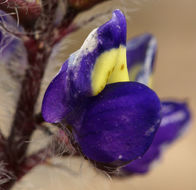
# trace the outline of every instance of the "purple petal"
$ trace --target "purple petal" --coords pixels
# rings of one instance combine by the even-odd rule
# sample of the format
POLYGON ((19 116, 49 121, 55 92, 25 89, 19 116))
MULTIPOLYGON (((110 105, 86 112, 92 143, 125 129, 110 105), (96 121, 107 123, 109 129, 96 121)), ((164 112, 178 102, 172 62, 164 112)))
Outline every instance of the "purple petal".
POLYGON ((163 101, 162 101, 162 115, 163 115, 160 128, 160 133, 158 132, 155 139, 158 146, 159 145, 166 144, 166 143, 169 144, 171 143, 182 134, 190 122, 191 116, 190 111, 186 103, 184 102, 163 101))
MULTIPOLYGON (((125 47, 126 39, 126 22, 125 18, 123 14, 120 10, 115 10, 113 13, 112 19, 103 25, 96 29, 91 32, 78 52, 75 58, 69 68, 69 74, 72 78, 73 84, 72 88, 76 89, 76 92, 82 95, 87 96, 97 95, 97 92, 95 95, 93 92, 92 76, 95 66, 97 63, 98 58, 106 52, 109 52, 110 50, 119 48, 121 46, 125 47)), ((105 69, 101 69, 98 75, 101 77, 107 77, 109 71, 104 74, 105 69)), ((106 84, 106 80, 104 80, 105 84, 101 84, 99 93, 103 89, 106 84)), ((108 65, 112 64, 109 61, 108 65)))
POLYGON ((11 16, 12 15, 1 10, 0 11, 0 21, 7 29, 13 33, 16 32, 22 32, 25 30, 19 25, 17 25, 17 23, 15 19, 11 16))
POLYGON ((65 120, 71 124, 74 123, 76 126, 76 124, 83 113, 85 108, 86 99, 87 98, 82 96, 80 97, 75 97, 74 94, 74 89, 70 87, 72 82, 69 78, 68 70, 69 62, 72 62, 77 52, 75 52, 70 56, 68 60, 64 63, 59 72, 49 85, 45 93, 42 104, 42 115, 46 122, 55 123, 62 121, 60 120, 65 120))
POLYGON ((98 39, 100 44, 99 48, 105 50, 103 51, 108 50, 115 47, 118 48, 120 44, 124 45, 125 47, 126 43, 126 29, 127 31, 126 25, 126 21, 125 17, 121 11, 120 10, 116 10, 113 12, 113 16, 111 20, 107 22, 103 25, 98 28, 98 39))
MULTIPOLYGON (((0 45, 1 53, 4 53, 5 56, 5 53, 9 52, 10 53, 8 54, 14 53, 9 51, 12 51, 15 45, 17 45, 16 42, 20 40, 15 36, 12 34, 22 32, 24 31, 22 27, 18 26, 14 18, 8 14, 0 10, 0 21, 3 26, 7 29, 7 31, 2 27, 0 27, 0 45), (12 49, 10 50, 10 45, 12 49)), ((4 58, 4 56, 1 57, 4 58)))
POLYGON ((153 164, 161 155, 163 148, 165 149, 165 146, 172 143, 183 133, 190 121, 191 117, 190 112, 186 104, 186 103, 181 102, 163 101, 162 104, 162 119, 160 127, 157 132, 154 139, 152 144, 149 149, 144 155, 141 159, 138 159, 132 162, 120 170, 126 175, 130 174, 139 173, 144 173, 148 172, 153 164))
MULTIPOLYGON (((106 52, 113 48, 117 48, 121 45, 125 46, 126 38, 126 21, 124 16, 120 10, 114 11, 112 19, 97 29, 94 30, 87 38, 81 48, 70 56, 68 60, 64 63, 63 67, 49 86, 45 94, 43 101, 42 109, 42 113, 44 118, 47 122, 58 122, 63 119, 67 118, 72 124, 71 117, 74 116, 78 112, 82 114, 83 110, 83 105, 87 97, 92 96, 92 73, 98 57, 105 52, 106 52)), ((102 77, 102 73, 98 76, 102 77)))
POLYGON ((150 78, 153 70, 153 69, 157 47, 156 39, 150 34, 144 34, 134 38, 127 43, 127 65, 129 73, 130 79, 132 81, 136 81, 147 85, 150 81, 149 76, 150 78))
POLYGON ((69 111, 69 106, 68 108, 66 104, 67 102, 67 97, 66 88, 67 84, 66 77, 67 65, 68 67, 67 60, 63 65, 60 71, 57 75, 52 81, 47 89, 45 94, 44 97, 42 105, 42 114, 45 120, 45 121, 53 123, 55 123, 63 119, 68 111, 69 111))
POLYGON ((160 113, 161 107, 159 99, 155 93, 151 89, 144 85, 136 82, 124 82, 120 83, 116 83, 108 85, 106 87, 99 95, 91 98, 88 103, 86 112, 82 126, 78 133, 78 141, 82 151, 85 156, 94 161, 117 166, 124 164, 133 160, 144 154, 151 144, 154 136, 160 124, 160 113))
POLYGON ((25 70, 27 67, 27 55, 26 50, 24 46, 23 41, 15 36, 14 33, 24 32, 23 28, 19 26, 17 26, 17 24, 14 18, 7 14, 2 11, 0 11, 0 21, 8 31, 7 31, 0 27, 0 54, 1 62, 5 64, 10 71, 17 77, 23 75, 25 70))

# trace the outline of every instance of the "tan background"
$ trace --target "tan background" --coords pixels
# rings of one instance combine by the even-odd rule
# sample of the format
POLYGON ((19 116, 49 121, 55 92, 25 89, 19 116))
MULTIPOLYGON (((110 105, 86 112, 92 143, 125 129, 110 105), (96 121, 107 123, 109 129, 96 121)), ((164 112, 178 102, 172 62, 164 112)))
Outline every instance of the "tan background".
MULTIPOLYGON (((116 1, 112 3, 106 3, 105 5, 99 6, 78 18, 77 20, 81 20, 86 19, 96 12, 105 11, 109 8, 113 9, 118 4, 124 11, 128 18, 128 39, 135 35, 146 32, 150 32, 154 34, 158 41, 159 50, 158 55, 155 76, 155 89, 159 96, 164 98, 168 97, 182 99, 187 99, 193 112, 193 118, 196 111, 196 75, 196 9, 196 0, 151 0, 134 1, 126 0, 116 1)), ((132 178, 122 179, 111 179, 107 176, 97 171, 80 159, 69 158, 65 160, 53 160, 57 165, 60 164, 60 167, 54 167, 42 166, 35 169, 23 179, 21 183, 15 186, 14 190, 53 190, 84 190, 100 190, 187 190, 196 190, 196 131, 194 122, 191 127, 182 139, 168 149, 163 158, 151 172, 145 176, 137 176, 132 178)), ((95 22, 90 24, 75 34, 69 36, 66 42, 66 47, 61 52, 61 59, 66 59, 70 52, 78 49, 90 30, 108 19, 104 17, 95 22)), ((58 69, 61 61, 54 59, 51 63, 48 69, 43 86, 43 91, 54 74, 54 70, 58 69), (54 67, 54 60, 58 63, 54 67)), ((36 147, 42 142, 38 135, 34 142, 36 147)), ((0 117, 1 121, 6 122, 4 117, 0 117)), ((17 92, 17 85, 14 85, 14 88, 17 92)), ((4 101, 3 94, 0 98, 4 101)))

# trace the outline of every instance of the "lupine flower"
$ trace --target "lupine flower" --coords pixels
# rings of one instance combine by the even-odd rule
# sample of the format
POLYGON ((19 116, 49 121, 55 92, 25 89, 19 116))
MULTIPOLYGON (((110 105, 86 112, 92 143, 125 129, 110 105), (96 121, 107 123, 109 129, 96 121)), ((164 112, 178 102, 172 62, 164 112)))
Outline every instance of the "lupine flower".
MULTIPOLYGON (((186 127, 190 120, 190 113, 186 104, 182 102, 162 101, 162 110, 161 108, 162 121, 159 129, 156 135, 155 134, 159 126, 160 118, 160 106, 159 101, 155 93, 146 86, 152 87, 152 76, 157 46, 156 40, 151 34, 145 34, 134 38, 126 44, 126 22, 123 14, 119 10, 115 10, 111 20, 100 27, 92 31, 80 49, 71 55, 68 60, 64 63, 60 71, 50 85, 46 93, 43 104, 43 115, 46 121, 51 122, 65 122, 72 126, 72 131, 76 141, 79 145, 83 154, 91 160, 111 165, 118 166, 129 163, 120 170, 122 174, 146 173, 160 156, 163 149, 166 145, 170 144, 180 136, 186 127), (147 112, 151 109, 151 113, 147 112)), ((1 57, 1 61, 6 63, 9 66, 14 62, 11 68, 16 67, 16 61, 21 69, 14 69, 18 72, 24 72, 27 60, 24 46, 22 40, 15 36, 16 33, 24 32, 23 28, 17 25, 16 21, 9 15, 0 10, 0 18, 2 25, 0 29, 1 57), (9 32, 5 31, 5 27, 9 32)), ((21 73, 14 73, 17 75, 21 73)))
MULTIPOLYGON (((163 151, 168 145, 172 143, 178 138, 182 135, 185 130, 190 122, 191 116, 190 112, 186 103, 185 102, 166 100, 168 101, 163 100, 165 101, 161 101, 162 107, 161 111, 162 116, 162 120, 159 128, 156 134, 152 144, 148 150, 143 157, 132 162, 125 166, 120 169, 121 173, 125 175, 132 174, 144 174, 148 172, 154 164, 160 157, 163 151)), ((152 87, 152 74, 154 63, 157 46, 155 38, 149 34, 145 34, 134 38, 128 42, 127 47, 127 63, 130 76, 132 80, 141 82, 148 85, 152 87)))
POLYGON ((65 122, 72 126, 72 131, 76 141, 85 157, 91 160, 105 165, 116 166, 120 166, 131 161, 136 159, 144 154, 151 144, 155 134, 159 126, 161 118, 160 112, 161 108, 160 101, 155 92, 148 87, 138 82, 130 82, 127 68, 126 55, 126 21, 124 16, 120 10, 114 10, 112 19, 91 32, 80 49, 71 55, 63 65, 60 71, 50 84, 46 92, 43 100, 42 111, 43 116, 46 121, 54 123, 61 122, 65 122))

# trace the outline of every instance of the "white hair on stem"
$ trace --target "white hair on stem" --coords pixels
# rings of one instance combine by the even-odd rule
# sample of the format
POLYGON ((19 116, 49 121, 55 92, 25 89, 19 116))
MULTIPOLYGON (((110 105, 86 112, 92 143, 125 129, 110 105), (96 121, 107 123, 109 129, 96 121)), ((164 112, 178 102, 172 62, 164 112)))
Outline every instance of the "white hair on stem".
POLYGON ((18 9, 19 8, 15 7, 16 16, 17 20, 17 26, 19 26, 20 21, 19 20, 19 16, 18 9))
MULTIPOLYGON (((8 171, 6 168, 6 163, 2 161, 0 161, 0 186, 6 183, 11 180, 15 179, 15 177, 12 172, 8 171)), ((1 187, 0 189, 1 190, 1 187)))
POLYGON ((1 1, 0 5, 8 2, 8 0, 6 0, 2 2, 1 1))

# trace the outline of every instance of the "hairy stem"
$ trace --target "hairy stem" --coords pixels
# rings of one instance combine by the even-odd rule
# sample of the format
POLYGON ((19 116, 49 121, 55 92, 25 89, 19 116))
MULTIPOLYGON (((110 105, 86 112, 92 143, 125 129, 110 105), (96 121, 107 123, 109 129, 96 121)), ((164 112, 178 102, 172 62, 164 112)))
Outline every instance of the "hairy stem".
MULTIPOLYGON (((27 42, 25 44, 27 50, 28 56, 29 66, 21 86, 22 87, 18 101, 16 110, 13 122, 11 128, 11 132, 7 142, 6 152, 7 158, 9 165, 10 170, 14 172, 15 176, 19 176, 20 172, 21 164, 24 162, 26 153, 29 143, 32 134, 36 128, 36 120, 34 116, 34 111, 37 100, 39 94, 41 83, 48 60, 52 50, 51 39, 53 39, 53 32, 52 29, 38 39, 31 39, 27 42)), ((67 21, 67 25, 64 26, 65 28, 69 26, 74 17, 73 17, 67 21)), ((9 190, 14 182, 9 182, 12 184, 7 184, 8 188, 4 188, 9 190)))
POLYGON ((81 155, 77 152, 76 151, 69 140, 69 138, 67 135, 67 134, 60 130, 56 135, 54 135, 51 141, 46 147, 31 155, 25 158, 21 164, 16 177, 17 177, 17 181, 18 181, 31 170, 35 167, 41 164, 45 164, 49 158, 51 158, 55 156, 62 156, 66 157, 71 155, 74 156, 79 156, 81 155))
POLYGON ((26 45, 28 52, 29 67, 27 71, 24 79, 22 83, 22 86, 17 106, 13 123, 12 122, 11 133, 8 139, 8 152, 9 160, 13 168, 17 171, 17 166, 23 161, 24 157, 31 135, 35 128, 35 124, 33 114, 34 116, 34 110, 37 99, 39 94, 41 82, 47 62, 47 60, 51 52, 47 50, 42 46, 40 41, 30 40, 26 45))
POLYGON ((19 22, 19 23, 23 25, 24 26, 29 27, 27 26, 32 26, 38 17, 40 16, 41 12, 41 8, 40 4, 35 3, 26 1, 27 0, 5 0, 5 1, 0 3, 0 10, 2 10, 8 13, 11 13, 16 12, 15 17, 17 20, 17 14, 18 12, 19 22))
POLYGON ((36 153, 31 155, 25 159, 25 161, 21 164, 21 168, 20 172, 17 177, 18 179, 16 180, 19 180, 26 174, 35 167, 46 162, 47 159, 53 156, 54 156, 54 154, 51 149, 49 145, 48 147, 45 148, 40 150, 40 151, 36 153))

